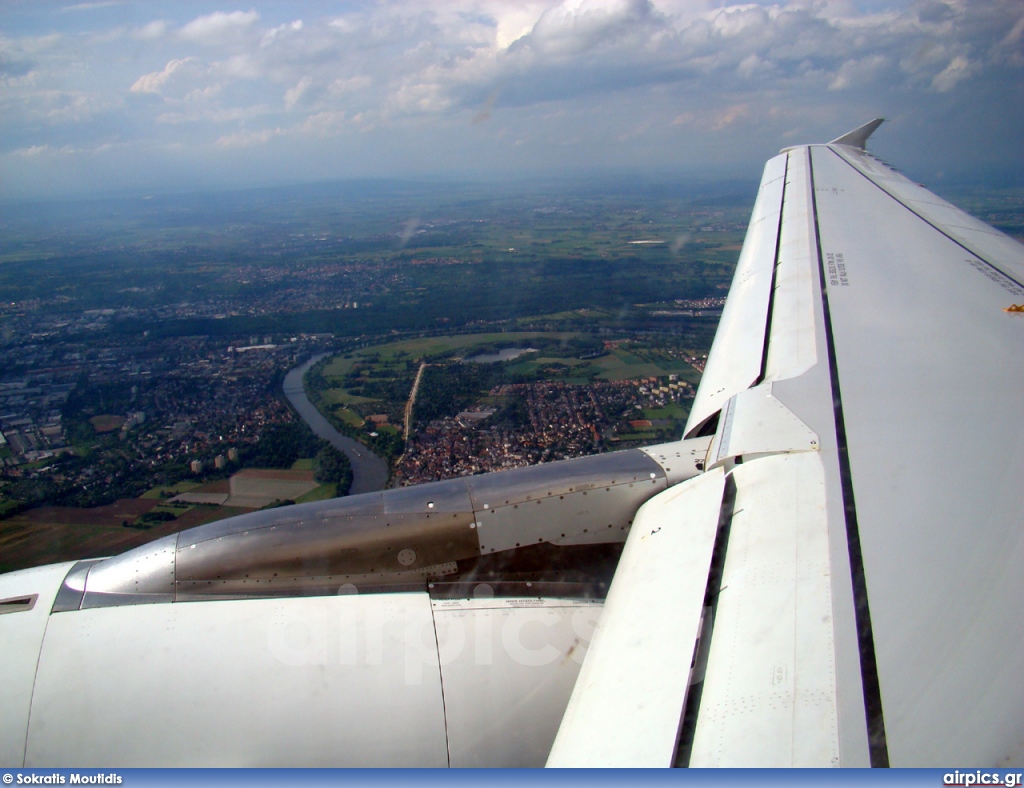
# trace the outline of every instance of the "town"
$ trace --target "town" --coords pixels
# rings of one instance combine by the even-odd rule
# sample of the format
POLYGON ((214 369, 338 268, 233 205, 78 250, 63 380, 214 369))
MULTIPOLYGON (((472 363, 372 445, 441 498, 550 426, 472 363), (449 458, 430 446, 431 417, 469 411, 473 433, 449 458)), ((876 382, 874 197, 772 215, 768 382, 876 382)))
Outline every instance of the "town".
POLYGON ((14 348, 6 353, 23 370, 31 364, 34 370, 0 380, 0 454, 4 467, 3 499, 29 505, 42 502, 84 506, 107 504, 119 498, 138 496, 157 483, 169 483, 195 475, 195 468, 214 469, 258 442, 268 426, 292 422, 294 418, 278 392, 285 372, 324 344, 322 338, 300 336, 278 344, 258 338, 259 344, 237 344, 195 337, 98 346, 75 342, 43 349, 14 348))
POLYGON ((497 411, 491 407, 477 407, 449 417, 434 419, 419 428, 395 467, 395 484, 403 485, 519 467, 592 454, 605 450, 677 438, 681 430, 681 420, 670 417, 683 411, 677 404, 694 396, 693 387, 672 375, 666 386, 653 378, 575 385, 547 381, 502 385, 489 392, 489 396, 515 402, 511 410, 518 418, 495 418, 497 411))

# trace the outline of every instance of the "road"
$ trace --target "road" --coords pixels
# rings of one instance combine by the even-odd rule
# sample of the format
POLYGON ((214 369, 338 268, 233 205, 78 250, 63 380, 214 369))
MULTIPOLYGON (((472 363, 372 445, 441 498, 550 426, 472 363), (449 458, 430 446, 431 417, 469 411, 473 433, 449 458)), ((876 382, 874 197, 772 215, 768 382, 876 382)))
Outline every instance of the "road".
POLYGON ((425 363, 421 363, 418 370, 410 395, 405 408, 404 429, 404 440, 407 445, 410 437, 413 412, 415 402, 423 372, 428 365, 425 363))
POLYGON ((346 455, 350 461, 353 473, 353 480, 349 495, 382 490, 386 487, 388 476, 388 468, 384 460, 372 452, 364 445, 338 432, 323 416, 309 400, 305 394, 303 386, 303 378, 307 370, 324 356, 321 354, 293 369, 286 375, 283 386, 285 394, 291 404, 316 435, 326 440, 346 455))

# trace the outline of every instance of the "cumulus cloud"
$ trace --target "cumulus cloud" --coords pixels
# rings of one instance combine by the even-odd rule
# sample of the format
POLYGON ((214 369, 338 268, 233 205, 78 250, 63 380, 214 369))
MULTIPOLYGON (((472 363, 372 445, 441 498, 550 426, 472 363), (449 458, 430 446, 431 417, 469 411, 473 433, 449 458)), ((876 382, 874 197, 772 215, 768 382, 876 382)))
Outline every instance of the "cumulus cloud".
MULTIPOLYGON (((462 152, 470 144, 492 151, 493 160, 505 161, 519 141, 520 157, 548 155, 556 167, 575 149, 583 162, 597 160, 600 146, 669 158, 752 155, 753 146, 727 149, 725 139, 816 138, 866 114, 949 112, 967 118, 981 105, 1006 109, 996 122, 1010 129, 1024 100, 1024 4, 1018 0, 894 0, 879 12, 876 0, 777 0, 761 2, 690 0, 390 0, 344 6, 343 13, 318 19, 318 5, 305 6, 302 20, 270 10, 222 10, 203 0, 185 24, 157 20, 134 27, 96 28, 74 36, 0 36, 0 151, 64 145, 67 139, 40 133, 46 127, 79 128, 83 138, 122 123, 123 134, 188 150, 242 148, 283 150, 274 140, 332 139, 373 128, 373 138, 406 134, 425 145, 462 152), (126 80, 121 63, 140 63, 126 80), (124 87, 133 94, 150 100, 125 101, 124 87)), ((75 21, 102 16, 78 14, 75 21)))
POLYGON ((280 128, 253 131, 245 130, 224 135, 216 140, 215 147, 229 149, 246 148, 265 144, 275 138, 284 135, 286 131, 280 128))
POLYGON ((718 108, 712 108, 699 112, 687 111, 676 116, 671 120, 672 125, 678 125, 688 126, 705 131, 718 132, 748 118, 751 113, 751 107, 744 103, 718 108))
POLYGON ((155 20, 134 31, 133 36, 140 40, 152 40, 160 38, 165 35, 167 28, 167 23, 162 20, 155 20))
POLYGON ((1021 17, 1000 42, 996 50, 999 55, 1003 55, 1011 63, 1018 66, 1024 66, 1024 46, 1022 46, 1022 40, 1024 40, 1024 13, 1021 17))
MULTIPOLYGON (((226 52, 210 66, 210 74, 228 82, 246 79, 276 90, 286 111, 375 113, 379 119, 467 112, 470 121, 489 119, 504 108, 530 106, 628 90, 668 88, 697 94, 771 89, 775 91, 911 89, 917 84, 944 93, 985 67, 986 59, 969 55, 979 47, 1002 48, 1004 62, 1013 58, 1014 9, 1004 0, 989 0, 960 6, 939 2, 921 3, 906 12, 862 13, 842 2, 788 2, 770 6, 642 0, 568 0, 510 5, 494 0, 457 0, 405 6, 387 3, 312 23, 297 19, 260 30, 258 12, 217 12, 199 17, 182 28, 181 36, 206 43, 217 40, 226 52), (231 32, 245 31, 248 44, 231 46, 231 32)), ((160 87, 160 71, 146 76, 160 87)))
POLYGON ((329 86, 329 92, 337 96, 342 96, 366 89, 373 84, 372 78, 366 75, 360 75, 351 77, 335 79, 329 86))
POLYGON ((500 50, 504 50, 514 42, 530 32, 546 8, 547 4, 539 2, 523 2, 510 5, 502 4, 495 8, 488 9, 489 16, 493 21, 493 43, 500 50))
POLYGON ((161 124, 176 125, 188 123, 197 124, 208 123, 218 126, 246 126, 274 113, 269 105, 255 105, 244 107, 222 107, 194 102, 194 94, 190 94, 190 98, 180 110, 165 112, 157 116, 156 121, 161 124))
POLYGON ((214 63, 214 70, 221 74, 234 78, 249 79, 256 79, 263 75, 263 65, 260 59, 248 53, 242 53, 214 63))
POLYGON ((888 56, 876 54, 860 59, 853 59, 843 62, 829 85, 829 90, 842 90, 847 88, 860 86, 876 80, 886 72, 891 66, 888 56))
POLYGON ((654 6, 647 0, 564 0, 542 14, 529 33, 518 40, 513 46, 532 49, 550 56, 565 57, 591 51, 604 45, 620 42, 635 33, 652 32, 656 24, 654 6))
POLYGON ((939 92, 949 92, 960 82, 968 78, 977 71, 977 66, 962 56, 955 56, 945 68, 932 79, 932 86, 939 92))
POLYGON ((67 123, 81 122, 92 117, 104 108, 102 101, 86 94, 78 93, 71 93, 60 96, 54 107, 47 112, 47 119, 54 122, 67 123))
POLYGON ((223 135, 216 140, 215 147, 229 149, 248 148, 266 145, 273 140, 283 137, 297 139, 314 137, 325 138, 336 136, 347 124, 347 118, 344 112, 322 112, 307 117, 303 122, 290 126, 278 126, 255 130, 245 130, 223 135))
POLYGON ((44 155, 51 152, 52 150, 49 145, 38 145, 25 148, 16 149, 13 153, 17 156, 26 157, 32 157, 44 155))
POLYGON ((949 3, 934 1, 922 2, 918 7, 917 12, 918 19, 922 22, 927 23, 940 23, 951 19, 955 16, 955 12, 949 3))
POLYGON ((225 36, 233 35, 252 28, 260 19, 259 13, 254 10, 246 12, 238 11, 228 13, 218 12, 196 18, 187 24, 181 29, 180 34, 183 38, 203 43, 222 43, 225 36))
POLYGON ((130 91, 134 93, 148 93, 159 94, 176 73, 191 65, 198 62, 196 58, 189 57, 179 60, 172 60, 167 63, 163 70, 143 75, 131 86, 130 91))
POLYGON ((123 4, 122 0, 100 0, 96 2, 88 2, 75 4, 62 7, 61 11, 87 11, 107 7, 121 5, 123 4))
POLYGON ((31 60, 21 57, 14 52, 4 51, 1 40, 0 42, 0 79, 13 79, 25 76, 31 72, 32 68, 32 64, 31 60))
POLYGON ((281 35, 290 33, 295 33, 303 29, 303 21, 300 19, 287 24, 281 25, 266 32, 262 37, 261 42, 261 46, 267 46, 273 43, 276 38, 281 35))
POLYGON ((336 135, 345 128, 348 123, 346 112, 321 112, 308 116, 295 130, 300 134, 321 137, 331 137, 336 135))
POLYGON ((14 150, 13 155, 25 158, 36 158, 62 156, 69 156, 82 153, 91 152, 95 152, 99 148, 89 151, 69 145, 55 146, 47 144, 42 144, 14 150))
POLYGON ((284 95, 285 106, 289 109, 293 109, 313 84, 313 80, 309 76, 305 76, 295 85, 286 91, 284 95))

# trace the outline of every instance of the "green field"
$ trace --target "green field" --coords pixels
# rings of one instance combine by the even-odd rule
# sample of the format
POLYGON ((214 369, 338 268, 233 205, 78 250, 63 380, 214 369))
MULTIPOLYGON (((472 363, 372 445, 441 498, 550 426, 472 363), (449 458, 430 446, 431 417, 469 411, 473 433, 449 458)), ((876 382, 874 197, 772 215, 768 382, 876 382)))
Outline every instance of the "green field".
POLYGON ((7 499, 3 500, 0 500, 0 517, 6 514, 10 511, 16 510, 22 502, 17 500, 7 499))
POLYGON ((668 372, 657 365, 647 362, 632 354, 623 351, 615 350, 608 355, 592 362, 600 371, 598 377, 602 379, 611 381, 668 375, 668 372))
MULTIPOLYGON (((327 387, 317 392, 323 409, 330 409, 337 418, 354 428, 363 428, 365 416, 375 412, 388 412, 393 421, 400 421, 401 411, 410 392, 419 363, 423 360, 453 355, 468 355, 500 345, 504 347, 524 345, 541 338, 552 341, 577 339, 584 335, 574 332, 503 332, 419 338, 374 346, 331 358, 319 372, 327 387), (369 397, 352 391, 352 373, 358 366, 358 386, 373 385, 388 388, 392 396, 369 397)), ((542 365, 539 359, 532 359, 511 367, 513 374, 534 375, 542 365)), ((571 366, 583 363, 576 359, 559 357, 555 351, 557 347, 547 349, 544 361, 548 363, 561 363, 571 366)), ((377 432, 389 432, 386 427, 377 432)))
MULTIPOLYGON (((528 345, 531 339, 563 340, 583 338, 588 335, 577 332, 504 332, 422 338, 374 346, 332 358, 322 370, 322 375, 332 385, 320 395, 326 405, 363 405, 381 400, 350 393, 342 382, 356 364, 360 364, 364 380, 393 380, 401 373, 396 370, 397 364, 418 363, 422 358, 462 351, 462 355, 472 355, 484 346, 499 344, 506 347, 528 345)), ((700 375, 682 360, 658 357, 651 352, 639 353, 622 349, 614 349, 597 358, 583 360, 574 356, 571 351, 559 356, 557 344, 543 349, 543 355, 529 357, 508 367, 509 373, 530 376, 544 376, 545 366, 562 365, 570 368, 563 377, 568 382, 580 383, 595 379, 612 381, 679 374, 680 378, 696 384, 700 375)), ((335 410, 336 414, 354 426, 361 426, 353 409, 346 407, 335 410)))
POLYGON ((154 487, 141 495, 140 497, 144 499, 161 499, 167 497, 171 497, 200 487, 202 483, 196 482, 184 481, 171 485, 154 487))
POLYGON ((658 435, 652 431, 643 431, 645 432, 621 433, 615 437, 610 439, 611 443, 627 442, 631 443, 636 442, 653 442, 658 435))
MULTIPOLYGON (((365 397, 350 394, 342 388, 333 388, 326 391, 322 395, 326 404, 333 405, 340 405, 344 406, 362 404, 375 401, 373 399, 365 397)), ((336 379, 344 377, 348 370, 344 372, 330 376, 336 379)), ((348 368, 350 369, 354 362, 350 362, 348 368)))
POLYGON ((316 501, 325 500, 336 497, 336 485, 332 483, 330 484, 324 484, 310 491, 295 499, 295 503, 307 503, 316 501))
POLYGON ((651 420, 683 419, 687 414, 683 407, 678 402, 671 402, 662 408, 646 409, 643 410, 644 418, 651 420))
MULTIPOLYGON (((373 412, 388 412, 394 425, 401 421, 401 413, 420 362, 441 357, 466 356, 500 347, 520 347, 543 343, 541 352, 509 363, 507 369, 509 375, 540 379, 558 379, 570 384, 583 384, 591 380, 615 381, 651 377, 664 378, 673 373, 692 385, 699 383, 700 374, 684 361, 662 348, 650 348, 635 340, 591 358, 577 358, 578 346, 567 345, 564 353, 560 351, 559 342, 575 340, 595 341, 593 336, 579 332, 503 332, 420 338, 374 346, 328 359, 321 371, 325 388, 318 392, 322 406, 347 425, 358 430, 365 427, 364 419, 373 412), (390 396, 369 397, 349 390, 350 386, 363 391, 367 385, 391 392, 390 396)), ((679 418, 673 414, 660 418, 679 418)))
POLYGON ((357 428, 364 426, 365 422, 363 418, 349 408, 344 407, 334 409, 334 414, 345 423, 357 428))
POLYGON ((507 346, 513 346, 537 338, 568 339, 582 336, 577 332, 503 332, 499 333, 466 334, 435 337, 427 337, 379 345, 363 349, 354 353, 335 357, 323 371, 324 377, 342 377, 347 374, 355 363, 375 355, 379 355, 381 364, 389 364, 399 360, 411 360, 416 361, 426 356, 435 356, 444 353, 472 348, 481 345, 500 343, 507 346))

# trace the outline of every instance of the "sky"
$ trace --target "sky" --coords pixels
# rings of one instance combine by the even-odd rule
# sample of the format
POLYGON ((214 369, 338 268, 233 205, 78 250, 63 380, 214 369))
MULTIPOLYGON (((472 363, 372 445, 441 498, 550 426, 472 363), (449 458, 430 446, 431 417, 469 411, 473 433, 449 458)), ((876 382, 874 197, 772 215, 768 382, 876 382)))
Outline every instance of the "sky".
POLYGON ((101 0, 68 4, 34 0, 5 0, 0 6, 0 200, 243 187, 371 177, 488 179, 577 176, 598 173, 759 175, 765 160, 785 145, 827 141, 879 115, 888 120, 868 146, 889 162, 925 182, 975 174, 1024 179, 1024 0, 786 0, 737 4, 722 0, 419 0, 415 2, 243 2, 101 0))

